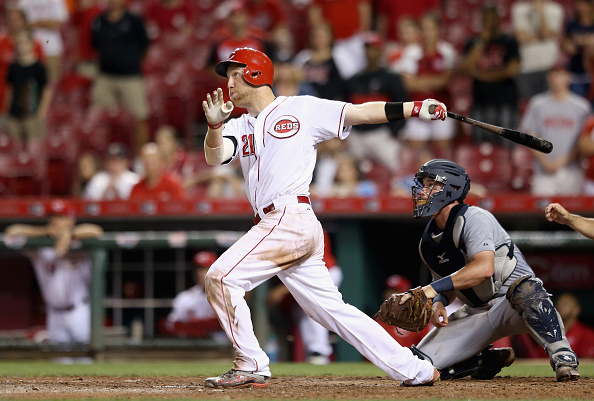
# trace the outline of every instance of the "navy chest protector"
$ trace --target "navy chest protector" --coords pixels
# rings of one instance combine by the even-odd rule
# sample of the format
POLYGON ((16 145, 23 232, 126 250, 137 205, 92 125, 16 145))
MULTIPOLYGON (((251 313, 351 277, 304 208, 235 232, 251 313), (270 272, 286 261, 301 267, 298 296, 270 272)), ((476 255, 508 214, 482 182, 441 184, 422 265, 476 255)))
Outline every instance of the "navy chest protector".
MULTIPOLYGON (((465 266, 467 262, 465 255, 466 251, 465 245, 462 240, 462 236, 464 231, 464 224, 455 224, 460 218, 464 219, 464 215, 468 209, 469 205, 463 204, 458 204, 451 209, 448 220, 439 240, 434 239, 439 230, 433 217, 426 227, 421 240, 420 247, 422 258, 435 275, 443 277, 453 274, 465 266)), ((478 306, 483 305, 498 291, 492 278, 482 283, 477 287, 461 290, 456 290, 456 294, 463 302, 472 306, 478 306)))

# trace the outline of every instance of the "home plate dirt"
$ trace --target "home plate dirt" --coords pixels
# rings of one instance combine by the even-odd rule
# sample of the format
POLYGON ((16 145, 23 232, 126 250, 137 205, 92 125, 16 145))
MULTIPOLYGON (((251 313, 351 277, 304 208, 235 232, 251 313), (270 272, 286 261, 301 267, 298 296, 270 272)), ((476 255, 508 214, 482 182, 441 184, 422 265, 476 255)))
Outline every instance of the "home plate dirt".
POLYGON ((453 381, 441 381, 430 387, 419 387, 411 388, 399 387, 399 383, 384 377, 338 377, 334 376, 314 377, 272 377, 268 389, 213 389, 204 387, 204 377, 117 377, 93 376, 95 377, 0 377, 0 398, 19 399, 37 399, 58 398, 65 399, 104 398, 147 398, 242 399, 256 399, 260 400, 275 399, 400 399, 425 398, 445 399, 449 398, 466 399, 594 399, 594 378, 583 378, 579 381, 564 383, 557 383, 553 377, 540 378, 536 377, 500 377, 487 381, 464 379, 453 381))

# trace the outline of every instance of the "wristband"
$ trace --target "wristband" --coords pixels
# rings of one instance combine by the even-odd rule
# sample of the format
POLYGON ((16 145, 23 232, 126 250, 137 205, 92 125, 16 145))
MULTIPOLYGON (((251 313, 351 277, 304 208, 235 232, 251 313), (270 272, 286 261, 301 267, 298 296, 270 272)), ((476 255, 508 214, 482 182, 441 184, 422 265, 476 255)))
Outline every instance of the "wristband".
POLYGON ((442 303, 444 307, 448 306, 450 302, 449 303, 449 298, 444 294, 440 293, 433 299, 433 303, 440 302, 442 303))
POLYGON ((217 129, 221 128, 224 122, 220 121, 222 122, 217 123, 219 124, 214 125, 208 122, 207 123, 209 128, 215 130, 213 129, 217 129))
POLYGON ((413 107, 411 113, 411 117, 419 117, 419 114, 422 107, 422 101, 416 101, 414 102, 413 103, 413 107))
POLYGON ((454 290, 454 287, 453 282, 451 276, 447 276, 431 283, 431 287, 438 293, 444 293, 449 292, 454 290))
POLYGON ((385 102, 385 111, 386 117, 388 121, 395 121, 404 119, 404 108, 402 102, 385 102))

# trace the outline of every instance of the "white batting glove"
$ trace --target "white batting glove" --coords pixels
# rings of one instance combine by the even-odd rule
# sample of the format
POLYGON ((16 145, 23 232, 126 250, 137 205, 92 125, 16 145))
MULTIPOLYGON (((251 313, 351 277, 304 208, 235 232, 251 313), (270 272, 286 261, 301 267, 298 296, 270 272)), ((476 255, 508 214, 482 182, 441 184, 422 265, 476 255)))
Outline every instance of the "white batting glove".
POLYGON ((413 109, 411 113, 411 117, 417 117, 424 121, 441 120, 445 120, 447 113, 447 108, 444 103, 438 101, 434 99, 426 99, 422 101, 414 101, 413 109))
POLYGON ((220 126, 229 116, 234 107, 231 101, 224 103, 223 92, 221 88, 219 88, 213 92, 212 96, 209 94, 207 94, 207 100, 203 101, 203 108, 208 123, 212 126, 220 126))

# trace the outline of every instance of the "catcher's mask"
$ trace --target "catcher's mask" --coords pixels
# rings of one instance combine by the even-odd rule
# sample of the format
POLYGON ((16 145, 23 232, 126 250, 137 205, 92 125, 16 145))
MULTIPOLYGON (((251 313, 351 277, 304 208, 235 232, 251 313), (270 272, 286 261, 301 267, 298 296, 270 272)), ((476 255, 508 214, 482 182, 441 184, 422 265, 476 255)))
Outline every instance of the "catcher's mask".
POLYGON ((414 180, 416 185, 412 187, 413 209, 414 218, 430 216, 438 212, 445 206, 452 202, 457 200, 462 203, 468 193, 470 186, 470 179, 466 173, 464 168, 457 164, 448 160, 442 159, 434 159, 424 164, 416 174, 414 180), (436 186, 437 183, 442 184, 436 186))

